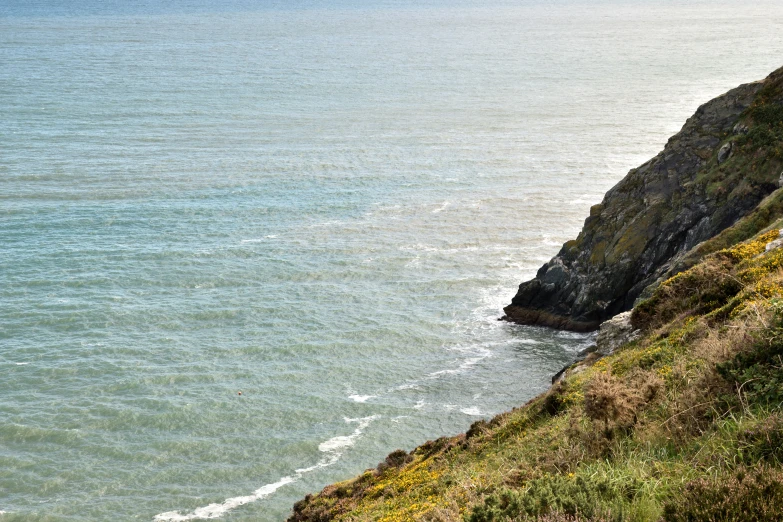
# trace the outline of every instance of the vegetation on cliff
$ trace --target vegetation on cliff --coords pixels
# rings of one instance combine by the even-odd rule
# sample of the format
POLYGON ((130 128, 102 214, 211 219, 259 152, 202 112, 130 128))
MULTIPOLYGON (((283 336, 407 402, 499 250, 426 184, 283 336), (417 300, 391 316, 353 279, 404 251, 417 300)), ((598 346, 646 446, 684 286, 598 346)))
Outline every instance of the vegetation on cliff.
MULTIPOLYGON (((379 466, 352 480, 331 486, 297 503, 290 521, 450 521, 483 522, 516 520, 561 521, 783 521, 783 252, 778 246, 778 221, 750 239, 704 256, 698 264, 658 285, 651 297, 633 310, 632 323, 643 335, 605 357, 592 356, 572 367, 550 391, 516 410, 474 424, 466 434, 429 442, 411 452, 395 451, 379 466)), ((739 239, 750 227, 740 221, 725 236, 739 239)))

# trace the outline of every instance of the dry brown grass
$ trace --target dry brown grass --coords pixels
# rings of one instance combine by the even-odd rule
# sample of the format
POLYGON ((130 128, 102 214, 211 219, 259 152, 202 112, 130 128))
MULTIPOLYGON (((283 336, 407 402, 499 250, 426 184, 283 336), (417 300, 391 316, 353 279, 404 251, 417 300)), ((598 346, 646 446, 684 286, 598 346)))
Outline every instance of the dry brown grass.
POLYGON ((752 332, 758 330, 759 325, 757 321, 751 320, 741 320, 733 323, 719 329, 712 328, 705 337, 694 343, 692 350, 693 355, 699 359, 709 364, 715 364, 724 362, 735 356, 740 351, 745 349, 753 343, 752 332))
POLYGON ((608 373, 599 373, 589 382, 585 389, 584 400, 584 413, 591 421, 601 423, 606 437, 611 438, 614 431, 618 429, 626 429, 632 427, 636 420, 638 407, 645 401, 639 391, 630 387, 622 380, 608 373))

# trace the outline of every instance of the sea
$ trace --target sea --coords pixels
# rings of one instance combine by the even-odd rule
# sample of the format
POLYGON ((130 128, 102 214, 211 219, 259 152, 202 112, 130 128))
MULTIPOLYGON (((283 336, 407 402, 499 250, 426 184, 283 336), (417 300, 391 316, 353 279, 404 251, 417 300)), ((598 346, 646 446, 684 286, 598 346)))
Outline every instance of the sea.
POLYGON ((284 521, 297 499, 377 465, 389 452, 466 431, 472 423, 521 405, 548 388, 551 376, 591 341, 591 336, 497 321, 519 285, 578 233, 589 210, 626 172, 656 154, 700 104, 743 82, 758 80, 783 64, 783 4, 777 0, 298 0, 0 0, 0 521, 284 521))

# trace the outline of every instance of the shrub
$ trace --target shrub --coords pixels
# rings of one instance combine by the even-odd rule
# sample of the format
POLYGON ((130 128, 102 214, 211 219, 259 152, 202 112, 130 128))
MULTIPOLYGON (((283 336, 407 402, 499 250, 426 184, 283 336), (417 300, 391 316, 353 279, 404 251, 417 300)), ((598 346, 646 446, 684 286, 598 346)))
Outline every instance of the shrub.
POLYGON ((400 468, 413 460, 413 456, 408 454, 405 450, 398 449, 389 454, 384 461, 378 464, 377 468, 378 472, 382 472, 390 468, 400 468))
POLYGON ((453 449, 462 443, 459 437, 441 437, 435 440, 429 440, 411 452, 411 455, 420 455, 424 458, 430 458, 442 453, 445 453, 453 449))
POLYGON ((742 289, 742 284, 731 273, 734 263, 738 262, 739 258, 722 251, 711 256, 702 263, 661 283, 650 298, 636 306, 633 311, 631 320, 634 328, 643 329, 657 328, 683 314, 705 314, 723 306, 742 289))
POLYGON ((550 388, 544 397, 541 406, 542 413, 549 415, 554 416, 566 409, 566 403, 564 399, 565 395, 565 386, 562 381, 559 381, 550 388))
POLYGON ((644 400, 638 391, 630 388, 617 378, 608 373, 598 373, 587 385, 585 390, 584 409, 585 415, 593 421, 602 422, 605 435, 610 438, 615 429, 626 429, 632 427, 636 420, 637 409, 644 400))
POLYGON ((778 127, 783 126, 783 106, 778 104, 762 104, 754 106, 750 109, 749 113, 757 123, 765 125, 768 127, 778 127))
POLYGON ((479 420, 473 423, 472 423, 466 433, 466 439, 470 439, 481 435, 486 432, 489 428, 489 423, 485 420, 479 420))
POLYGON ((751 350, 741 352, 728 362, 717 365, 718 373, 733 385, 742 399, 757 405, 773 406, 778 407, 783 401, 783 330, 775 329, 772 336, 764 339, 759 339, 753 346, 751 350))
POLYGON ((738 441, 740 448, 742 460, 748 465, 752 465, 762 461, 779 464, 783 461, 783 419, 778 415, 773 415, 752 427, 741 430, 738 434, 738 441))
POLYGON ((507 489, 486 498, 484 504, 476 506, 466 520, 468 522, 501 522, 509 519, 520 520, 535 520, 539 517, 551 516, 548 520, 569 520, 565 516, 575 517, 570 520, 591 520, 622 521, 637 488, 637 484, 616 485, 607 480, 588 481, 581 477, 572 478, 561 475, 552 475, 531 481, 527 490, 519 491, 507 489))
POLYGON ((689 482, 681 493, 668 501, 664 507, 664 521, 670 522, 778 522, 783 519, 783 473, 773 468, 763 468, 750 473, 744 468, 735 472, 732 476, 715 479, 699 479, 689 482))

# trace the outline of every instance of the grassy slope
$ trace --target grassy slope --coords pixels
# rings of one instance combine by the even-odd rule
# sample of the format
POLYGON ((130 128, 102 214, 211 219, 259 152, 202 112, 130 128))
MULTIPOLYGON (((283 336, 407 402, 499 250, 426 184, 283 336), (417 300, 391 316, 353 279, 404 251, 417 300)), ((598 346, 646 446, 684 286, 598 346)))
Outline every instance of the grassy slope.
MULTIPOLYGON (((431 441, 408 454, 397 450, 384 463, 354 479, 328 487, 296 504, 292 521, 363 520, 403 521, 586 520, 638 521, 735 520, 783 520, 783 258, 783 248, 764 253, 765 244, 777 237, 783 203, 783 188, 771 194, 753 213, 690 252, 679 269, 688 269, 662 283, 634 311, 632 322, 644 332, 641 338, 603 359, 590 359, 571 369, 564 381, 522 407, 474 425, 466 434, 431 441)), ((740 189, 756 172, 777 169, 783 156, 783 113, 781 81, 775 81, 743 118, 751 132, 725 138, 736 142, 734 156, 720 167, 724 177, 706 183, 707 190, 740 189)))
MULTIPOLYGON (((645 327, 645 337, 618 350, 614 355, 573 367, 565 381, 519 409, 473 425, 466 435, 432 441, 407 454, 395 451, 383 464, 353 480, 327 487, 321 494, 298 503, 295 520, 473 520, 570 520, 566 515, 576 515, 585 520, 711 520, 704 516, 689 519, 684 515, 719 504, 701 501, 722 488, 735 488, 718 495, 740 511, 737 520, 747 520, 747 510, 772 509, 770 521, 783 516, 783 489, 757 483, 774 477, 774 484, 781 485, 777 470, 783 457, 783 360, 783 249, 762 253, 767 242, 778 237, 776 229, 753 240, 708 256, 702 263, 662 284, 652 299, 634 313, 634 321, 645 327), (760 463, 770 467, 759 479, 749 470, 760 463)), ((717 515, 713 520, 733 520, 717 515)))

